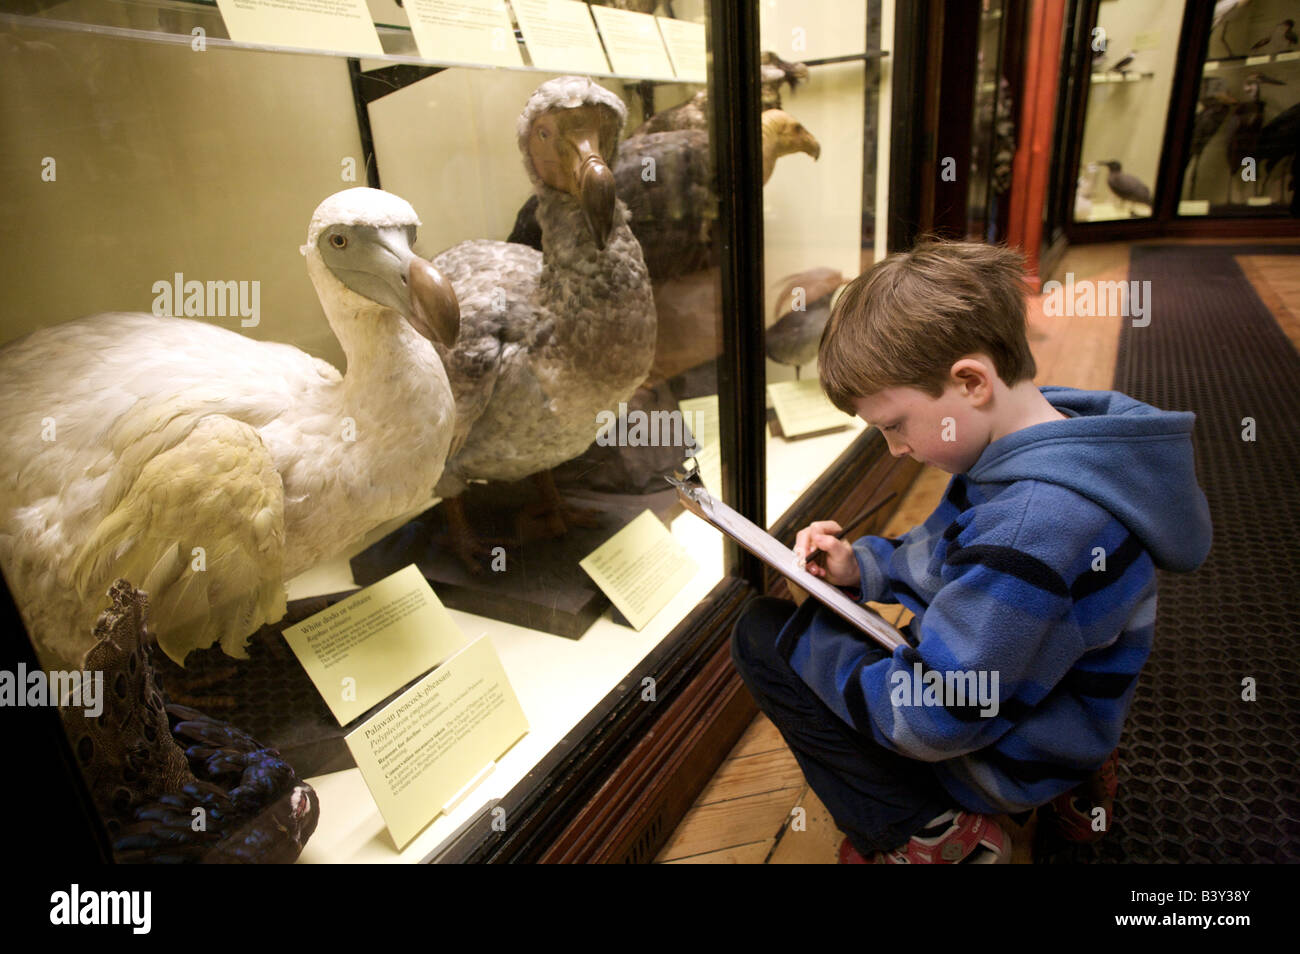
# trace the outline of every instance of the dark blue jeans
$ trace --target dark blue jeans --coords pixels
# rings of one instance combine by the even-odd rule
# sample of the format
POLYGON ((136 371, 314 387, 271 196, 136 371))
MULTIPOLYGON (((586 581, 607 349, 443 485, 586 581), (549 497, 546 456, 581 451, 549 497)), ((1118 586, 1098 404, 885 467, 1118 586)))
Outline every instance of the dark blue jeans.
MULTIPOLYGON (((797 608, 794 602, 761 596, 750 603, 733 629, 731 657, 762 712, 777 726, 800 766, 808 783, 861 855, 899 848, 936 816, 957 806, 936 779, 928 764, 893 753, 840 720, 776 652, 777 635, 797 608)), ((879 647, 881 659, 887 652, 879 647)))

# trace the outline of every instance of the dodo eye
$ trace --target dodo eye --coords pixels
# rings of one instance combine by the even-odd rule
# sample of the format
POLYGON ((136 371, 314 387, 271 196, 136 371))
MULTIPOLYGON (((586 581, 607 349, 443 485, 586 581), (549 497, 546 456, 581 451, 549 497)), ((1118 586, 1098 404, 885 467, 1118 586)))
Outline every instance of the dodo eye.
POLYGON ((329 241, 332 246, 338 249, 344 249, 347 245, 347 239, 345 235, 334 233, 336 234, 331 235, 329 241))
POLYGON ((538 133, 540 139, 544 141, 549 138, 549 132, 545 127, 539 128, 538 133))

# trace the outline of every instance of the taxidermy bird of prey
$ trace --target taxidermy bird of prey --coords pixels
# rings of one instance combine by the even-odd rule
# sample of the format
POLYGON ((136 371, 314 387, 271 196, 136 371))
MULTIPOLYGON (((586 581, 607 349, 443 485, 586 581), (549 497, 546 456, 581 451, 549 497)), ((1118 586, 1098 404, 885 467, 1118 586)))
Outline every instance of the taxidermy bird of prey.
MULTIPOLYGON (((652 280, 660 282, 711 267, 716 257, 712 235, 718 207, 708 135, 700 130, 680 130, 631 136, 622 145, 615 172, 618 196, 629 207, 631 229, 639 242, 652 280)), ((820 154, 820 143, 791 115, 780 110, 768 110, 762 117, 763 182, 767 183, 779 158, 798 152, 806 153, 816 160, 820 154)), ((521 207, 508 241, 540 249, 541 238, 536 216, 537 196, 533 196, 521 207)))
POLYGON ((626 107, 616 95, 584 77, 564 76, 545 83, 532 94, 517 122, 518 144, 536 196, 542 251, 507 242, 477 240, 461 243, 433 259, 455 289, 461 308, 461 335, 455 347, 440 347, 457 402, 456 434, 437 493, 446 499, 453 538, 462 561, 474 569, 476 548, 457 498, 469 479, 512 481, 539 474, 550 529, 558 535, 577 514, 565 512, 548 471, 584 452, 598 436, 597 414, 627 400, 647 375, 655 353, 656 321, 649 276, 624 203, 616 196, 614 172, 626 107))
MULTIPOLYGON (((702 90, 679 105, 657 112, 631 133, 629 138, 647 133, 691 129, 708 132, 708 107, 707 92, 702 90)), ((782 108, 781 87, 787 84, 792 91, 809 78, 808 67, 802 63, 789 63, 770 51, 761 54, 761 107, 763 111, 782 108)))
MULTIPOLYGON (((1139 179, 1135 176, 1122 172, 1121 163, 1115 160, 1110 160, 1102 162, 1110 171, 1107 178, 1107 183, 1112 193, 1125 202, 1131 204, 1135 203, 1150 206, 1151 202, 1151 196, 1150 189, 1139 179)), ((1130 207, 1129 214, 1137 214, 1130 207)))
POLYGON ((114 579, 125 578, 149 594, 159 646, 180 665, 190 651, 219 643, 228 654, 244 658, 246 637, 286 612, 284 581, 334 555, 357 537, 429 500, 451 441, 455 407, 448 379, 432 342, 454 343, 458 324, 455 296, 438 271, 410 251, 419 221, 409 203, 387 193, 358 187, 334 194, 315 209, 302 253, 326 317, 347 356, 347 374, 290 346, 256 340, 206 322, 136 313, 101 314, 44 328, 0 348, 0 561, 43 661, 54 668, 78 669, 103 594, 114 579))

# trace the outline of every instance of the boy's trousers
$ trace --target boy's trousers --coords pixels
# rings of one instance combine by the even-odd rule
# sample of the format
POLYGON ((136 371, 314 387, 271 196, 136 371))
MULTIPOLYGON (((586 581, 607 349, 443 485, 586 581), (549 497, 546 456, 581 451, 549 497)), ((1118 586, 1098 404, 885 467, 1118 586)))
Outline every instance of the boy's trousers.
MULTIPOLYGON (((761 710, 776 725, 795 756, 808 783, 861 855, 896 849, 938 815, 957 806, 936 779, 928 764, 893 753, 840 720, 777 653, 777 636, 797 607, 793 602, 764 596, 751 601, 732 632, 731 658, 761 710)), ((887 655, 885 648, 872 646, 882 659, 887 655)))

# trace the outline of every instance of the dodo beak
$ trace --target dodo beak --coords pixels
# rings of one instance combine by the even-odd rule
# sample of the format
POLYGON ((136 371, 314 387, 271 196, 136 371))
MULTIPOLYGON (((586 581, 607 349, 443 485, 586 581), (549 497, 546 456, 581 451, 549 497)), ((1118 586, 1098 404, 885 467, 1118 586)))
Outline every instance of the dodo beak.
POLYGON ((407 276, 410 310, 405 316, 409 324, 420 334, 431 341, 450 347, 455 345, 459 333, 460 315, 457 296, 449 281, 430 263, 414 254, 410 260, 407 276))
POLYGON ((592 147, 589 138, 576 138, 570 142, 575 146, 576 154, 571 180, 576 186, 575 194, 578 199, 593 239, 598 249, 603 251, 613 225, 616 197, 615 178, 601 154, 592 147))

